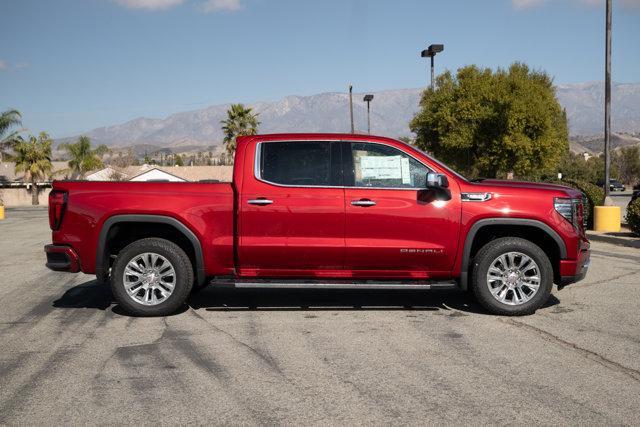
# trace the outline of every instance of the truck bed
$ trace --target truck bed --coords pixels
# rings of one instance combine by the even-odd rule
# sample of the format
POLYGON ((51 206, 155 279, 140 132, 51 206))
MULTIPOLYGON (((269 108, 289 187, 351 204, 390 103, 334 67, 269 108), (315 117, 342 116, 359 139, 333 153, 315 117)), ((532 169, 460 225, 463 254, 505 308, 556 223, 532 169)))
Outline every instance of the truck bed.
POLYGON ((77 252, 81 262, 80 269, 85 273, 96 273, 96 253, 99 247, 100 234, 104 224, 109 218, 120 215, 137 216, 151 215, 175 219, 186 226, 201 242, 205 273, 209 275, 228 274, 233 271, 234 192, 231 183, 152 182, 98 182, 76 181, 54 181, 52 191, 64 191, 68 193, 64 219, 59 230, 53 231, 52 236, 53 243, 70 244, 77 252))

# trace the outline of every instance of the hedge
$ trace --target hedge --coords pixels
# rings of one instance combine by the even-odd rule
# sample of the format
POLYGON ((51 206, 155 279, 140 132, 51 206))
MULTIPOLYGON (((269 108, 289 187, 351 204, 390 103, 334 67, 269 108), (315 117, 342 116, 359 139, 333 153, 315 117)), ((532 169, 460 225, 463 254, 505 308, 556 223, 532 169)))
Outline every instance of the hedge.
POLYGON ((567 179, 568 180, 557 181, 559 180, 549 181, 550 183, 568 186, 577 189, 583 193, 585 202, 584 211, 585 219, 588 229, 593 229, 594 207, 597 206, 601 206, 604 202, 604 190, 601 188, 589 182, 567 179))
POLYGON ((634 234, 640 236, 640 198, 638 198, 628 206, 626 216, 626 220, 630 228, 634 234))
POLYGON ((594 206, 602 206, 604 202, 604 190, 596 185, 589 182, 569 180, 565 180, 564 182, 570 186, 579 190, 585 195, 587 204, 584 211, 586 216, 587 227, 593 230, 594 206))

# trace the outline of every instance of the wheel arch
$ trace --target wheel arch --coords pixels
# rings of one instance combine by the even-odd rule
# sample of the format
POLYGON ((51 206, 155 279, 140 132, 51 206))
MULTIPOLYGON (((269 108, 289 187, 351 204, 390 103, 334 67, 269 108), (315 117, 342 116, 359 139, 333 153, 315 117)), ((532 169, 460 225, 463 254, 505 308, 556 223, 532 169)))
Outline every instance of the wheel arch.
MULTIPOLYGON (((164 227, 169 227, 175 231, 175 236, 181 236, 181 246, 187 253, 194 263, 194 268, 195 278, 198 285, 204 283, 205 277, 204 257, 200 241, 193 231, 192 231, 180 221, 172 217, 160 215, 127 214, 123 215, 117 215, 110 217, 103 223, 99 234, 96 253, 96 265, 95 269, 97 278, 102 281, 106 280, 110 266, 109 261, 110 252, 109 247, 110 235, 114 229, 121 225, 133 225, 137 224, 150 225, 158 225, 164 227)), ((151 233, 144 233, 138 238, 151 237, 166 237, 161 233, 151 233)))
POLYGON ((537 220, 518 218, 485 218, 474 223, 469 230, 465 239, 460 272, 460 287, 464 290, 468 290, 469 271, 471 259, 480 246, 497 237, 523 237, 539 245, 544 252, 548 255, 554 269, 554 277, 559 279, 559 260, 566 258, 567 252, 565 243, 558 233, 545 223, 537 220))

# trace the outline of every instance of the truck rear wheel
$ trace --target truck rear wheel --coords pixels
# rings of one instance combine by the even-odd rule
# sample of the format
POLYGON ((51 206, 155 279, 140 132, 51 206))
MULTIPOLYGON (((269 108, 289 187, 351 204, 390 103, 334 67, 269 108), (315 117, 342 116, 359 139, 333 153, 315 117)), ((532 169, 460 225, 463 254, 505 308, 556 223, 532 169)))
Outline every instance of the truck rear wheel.
POLYGON ((184 304, 191 291, 194 282, 192 265, 186 253, 177 245, 167 240, 158 238, 145 238, 132 243, 125 247, 118 255, 116 260, 113 264, 110 281, 112 292, 117 302, 127 313, 137 316, 162 316, 171 314, 184 304))
POLYGON ((474 258, 472 280, 472 289, 479 303, 491 313, 502 315, 524 315, 533 313, 539 308, 546 303, 550 295, 553 283, 553 270, 550 260, 543 250, 532 242, 521 238, 511 237, 507 237, 494 240, 485 245, 474 258))

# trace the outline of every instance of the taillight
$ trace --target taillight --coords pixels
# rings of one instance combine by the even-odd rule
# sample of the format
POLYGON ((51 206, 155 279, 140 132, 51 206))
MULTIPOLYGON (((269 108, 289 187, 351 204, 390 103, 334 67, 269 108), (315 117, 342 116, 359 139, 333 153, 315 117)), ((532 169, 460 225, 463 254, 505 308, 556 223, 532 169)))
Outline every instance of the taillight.
POLYGON ((554 209, 577 229, 580 229, 584 221, 584 214, 583 203, 581 199, 561 198, 554 198, 554 209))
POLYGON ((54 231, 58 230, 62 222, 63 216, 66 208, 67 198, 67 192, 56 190, 52 190, 49 195, 49 220, 50 228, 54 231))

